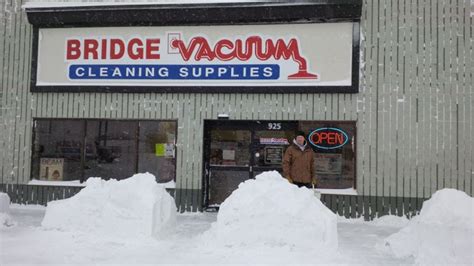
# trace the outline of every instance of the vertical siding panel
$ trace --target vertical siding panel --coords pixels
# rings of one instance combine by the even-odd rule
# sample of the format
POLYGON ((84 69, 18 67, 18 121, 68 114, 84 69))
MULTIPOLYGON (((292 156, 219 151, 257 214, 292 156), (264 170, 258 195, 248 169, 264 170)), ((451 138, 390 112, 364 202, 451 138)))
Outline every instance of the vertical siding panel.
MULTIPOLYGON (((369 15, 366 16, 367 26, 366 25, 367 35, 366 39, 367 45, 365 46, 367 50, 365 53, 367 59, 365 63, 366 65, 366 72, 364 77, 365 93, 369 99, 367 103, 367 112, 366 116, 367 121, 366 126, 366 132, 370 132, 371 136, 366 139, 368 139, 367 143, 368 167, 368 171, 363 181, 364 184, 363 189, 363 195, 370 195, 376 192, 371 189, 375 187, 375 182, 376 174, 375 176, 376 160, 377 156, 376 151, 376 137, 378 133, 378 129, 375 126, 376 112, 375 108, 378 98, 375 97, 377 88, 373 85, 373 67, 378 63, 374 63, 374 52, 373 37, 374 39, 373 25, 374 16, 372 12, 374 5, 372 1, 368 3, 366 3, 367 9, 365 13, 369 15)), ((365 210, 368 205, 364 205, 365 210)), ((322 111, 320 116, 323 117, 322 111)))
POLYGON ((23 13, 20 13, 20 33, 19 38, 20 42, 19 49, 19 67, 18 71, 19 81, 18 85, 20 89, 18 100, 20 105, 17 114, 17 116, 20 121, 22 134, 19 137, 19 157, 18 155, 19 160, 18 164, 21 165, 19 171, 19 182, 23 183, 27 181, 29 177, 28 165, 29 165, 27 157, 28 155, 27 150, 25 149, 27 141, 28 129, 28 116, 24 111, 27 104, 27 85, 25 81, 27 81, 26 75, 28 66, 28 58, 25 52, 28 48, 28 43, 27 32, 25 24, 23 23, 24 17, 23 13))
POLYGON ((92 117, 91 112, 91 94, 89 93, 84 93, 84 108, 83 117, 86 118, 90 118, 92 117))
POLYGON ((450 51, 446 49, 449 36, 449 27, 447 27, 446 14, 448 7, 447 2, 439 2, 439 19, 442 25, 439 29, 439 44, 440 49, 438 55, 440 59, 439 68, 440 66, 439 75, 439 85, 440 93, 435 94, 432 98, 436 98, 433 101, 436 109, 432 111, 431 120, 435 120, 439 126, 431 128, 433 129, 437 129, 437 138, 441 144, 439 152, 440 156, 438 162, 439 162, 438 171, 435 170, 435 174, 436 178, 432 180, 428 195, 429 196, 435 191, 437 187, 445 185, 447 175, 447 171, 450 164, 449 151, 448 153, 449 138, 448 134, 452 129, 448 122, 449 102, 449 94, 450 86, 448 81, 449 77, 447 76, 446 65, 449 64, 447 58, 450 51))
MULTIPOLYGON (((392 86, 391 81, 392 75, 386 75, 391 66, 390 57, 391 48, 390 43, 390 28, 388 19, 391 14, 387 12, 388 6, 390 2, 382 1, 379 8, 380 14, 379 31, 380 37, 379 54, 379 87, 383 87, 381 93, 385 96, 383 101, 386 106, 383 112, 385 124, 385 128, 383 145, 387 147, 382 150, 386 150, 383 161, 382 172, 381 174, 382 178, 378 185, 378 196, 389 195, 390 181, 395 178, 394 166, 395 162, 394 138, 396 131, 396 124, 394 124, 394 118, 396 114, 396 101, 397 95, 392 86)), ((379 210, 383 210, 383 200, 378 200, 377 205, 379 210)))
MULTIPOLYGON (((355 140, 356 148, 356 186, 358 194, 363 194, 364 177, 367 170, 367 161, 364 155, 366 145, 362 145, 365 141, 364 134, 360 134, 361 130, 365 125, 365 117, 361 114, 365 112, 364 98, 365 99, 364 93, 365 91, 364 85, 366 65, 366 53, 367 51, 366 46, 367 42, 366 40, 367 34, 365 25, 367 20, 365 15, 366 11, 366 7, 363 6, 361 14, 362 18, 360 25, 360 59, 359 82, 359 93, 353 96, 354 102, 353 111, 357 121, 356 126, 356 136, 355 140)), ((312 120, 315 117, 317 110, 314 105, 316 96, 317 95, 313 94, 311 96, 313 104, 312 120)), ((357 200, 357 216, 360 212, 360 206, 357 200)))
POLYGON ((379 190, 379 183, 381 183, 381 173, 380 169, 383 156, 381 153, 381 147, 380 143, 383 138, 383 131, 380 127, 380 120, 381 108, 380 104, 382 97, 381 95, 382 89, 379 83, 379 49, 380 51, 379 42, 379 12, 378 14, 379 7, 378 3, 374 1, 372 5, 372 23, 371 27, 373 36, 372 42, 373 49, 372 58, 375 62, 371 73, 374 80, 371 85, 372 85, 376 93, 375 105, 375 125, 376 133, 375 140, 374 144, 376 149, 375 158, 375 170, 371 179, 370 189, 371 187, 370 195, 373 196, 377 195, 379 190))
MULTIPOLYGON (((466 147, 465 143, 470 143, 464 140, 469 138, 465 136, 466 128, 466 120, 464 112, 465 110, 464 106, 465 98, 458 99, 458 115, 457 119, 458 127, 457 154, 459 160, 457 169, 458 173, 458 177, 456 189, 466 191, 466 182, 467 178, 466 171, 466 147)), ((465 42, 466 38, 465 33, 465 23, 460 23, 466 20, 465 13, 466 15, 466 5, 459 5, 457 10, 459 19, 458 28, 457 41, 459 45, 459 50, 458 54, 459 66, 458 73, 466 73, 466 60, 470 60, 466 56, 466 47, 465 42)), ((459 94, 464 95, 468 98, 467 90, 466 75, 460 74, 459 76, 458 84, 460 84, 460 89, 459 94)))
MULTIPOLYGON (((149 100, 151 103, 149 109, 147 118, 149 119, 156 120, 159 107, 160 107, 160 103, 158 101, 160 94, 152 93, 150 93, 149 96, 149 100)), ((114 106, 116 106, 115 103, 115 98, 114 101, 114 106)))
MULTIPOLYGON (((2 38, 0 38, 0 87, 0 119, 1 123, 0 126, 1 132, 6 132, 6 128, 7 124, 6 120, 7 114, 6 94, 8 90, 5 85, 6 79, 4 79, 5 75, 4 73, 6 68, 6 47, 5 43, 7 34, 6 33, 6 19, 4 19, 6 16, 7 2, 3 0, 0 3, 0 36, 5 36, 2 38)), ((3 168, 4 168, 3 160, 5 159, 5 154, 1 152, 0 157, 0 163, 2 163, 0 166, 0 183, 6 183, 6 178, 4 182, 3 168)), ((2 134, 0 137, 0 149, 5 150, 5 146, 7 134, 2 134)))
POLYGON ((69 94, 68 92, 67 97, 67 112, 65 117, 69 118, 73 118, 74 116, 74 104, 75 104, 74 100, 75 96, 74 94, 69 94))
POLYGON ((270 96, 270 104, 272 112, 270 114, 270 119, 273 120, 278 120, 278 101, 276 93, 271 93, 270 96))
MULTIPOLYGON (((6 88, 5 94, 3 96, 5 100, 5 110, 6 108, 4 134, 7 136, 4 140, 4 146, 8 151, 13 152, 12 139, 12 135, 15 134, 14 129, 11 125, 14 121, 15 114, 12 108, 13 103, 11 99, 14 94, 11 90, 12 76, 11 72, 13 68, 13 58, 14 53, 12 50, 12 44, 11 42, 14 37, 12 22, 14 14, 12 5, 10 1, 5 3, 5 14, 6 18, 5 27, 5 35, 9 38, 5 38, 4 59, 4 64, 2 69, 4 74, 2 78, 2 87, 6 88)), ((11 157, 13 153, 4 153, 2 164, 3 171, 2 175, 8 181, 17 181, 12 179, 13 165, 12 159, 11 157)))
MULTIPOLYGON (((310 102, 310 96, 307 92, 305 95, 304 93, 304 98, 303 115, 303 119, 306 120, 310 120, 310 114, 312 111, 312 106, 310 102)), ((276 105, 274 101, 272 101, 272 105, 276 105)), ((273 100, 273 97, 272 98, 273 100)))
POLYGON ((275 109, 276 115, 275 119, 278 120, 282 120, 283 118, 283 94, 276 94, 276 100, 275 109))
POLYGON ((460 156, 463 149, 460 144, 461 144, 462 135, 461 128, 462 128, 460 119, 461 115, 460 103, 456 96, 457 95, 463 95, 465 91, 463 87, 464 76, 460 73, 465 72, 463 52, 464 48, 462 37, 463 31, 462 27, 463 15, 463 9, 462 4, 457 3, 453 10, 455 21, 455 32, 454 36, 455 46, 455 59, 453 73, 456 77, 456 85, 457 89, 456 94, 451 94, 455 109, 454 117, 456 125, 456 130, 455 147, 454 151, 456 159, 454 167, 454 172, 456 173, 452 182, 453 187, 457 189, 462 189, 464 181, 464 172, 462 166, 462 157, 460 156))
POLYGON ((403 123, 400 123, 400 114, 404 106, 398 102, 400 98, 404 97, 400 90, 398 81, 400 77, 397 63, 398 59, 397 55, 398 44, 396 41, 397 21, 398 13, 397 9, 398 5, 397 2, 390 1, 386 3, 388 10, 386 10, 387 22, 385 25, 387 27, 386 32, 389 36, 387 37, 388 41, 388 47, 386 50, 385 59, 384 59, 387 65, 384 72, 384 76, 389 79, 390 90, 392 94, 397 95, 394 104, 394 108, 390 111, 392 130, 392 146, 393 144, 392 159, 393 157, 391 176, 385 180, 384 196, 392 196, 396 194, 396 180, 403 177, 403 173, 398 168, 400 157, 400 149, 403 148, 403 140, 399 140, 401 136, 400 132, 403 128, 403 123))
POLYGON ((345 95, 343 94, 338 94, 337 101, 337 120, 345 120, 344 115, 345 99, 345 95))
POLYGON ((234 94, 234 101, 235 115, 237 119, 242 120, 242 99, 243 95, 241 94, 234 94))
MULTIPOLYGON (((362 75, 362 79, 360 82, 360 93, 359 98, 364 97, 361 104, 363 107, 361 117, 362 122, 359 124, 358 133, 359 131, 358 137, 361 141, 358 142, 358 158, 362 158, 364 167, 362 171, 358 171, 359 175, 358 192, 364 195, 370 194, 370 187, 372 174, 372 166, 373 164, 371 160, 374 156, 372 152, 373 150, 373 144, 371 143, 374 138, 372 134, 375 130, 371 126, 372 103, 373 103, 371 96, 369 93, 370 90, 369 79, 372 67, 370 63, 372 60, 372 40, 373 33, 370 31, 372 23, 371 24, 372 16, 368 14, 372 7, 373 6, 364 0, 362 12, 361 32, 363 32, 364 40, 362 44, 364 65, 362 75), (366 132, 371 136, 367 136, 361 132, 366 132)), ((357 168, 362 169, 358 163, 357 168)), ((361 201, 361 211, 363 205, 361 201)))
MULTIPOLYGON (((472 197, 474 194, 473 188, 474 172, 474 144, 471 137, 469 143, 472 145, 470 145, 468 153, 470 156, 467 157, 469 161, 469 166, 467 170, 468 180, 470 183, 469 188, 464 191, 469 191, 472 197)), ((474 105, 474 95, 472 92, 472 87, 468 87, 469 97, 470 100, 467 104, 467 110, 466 114, 469 114, 468 123, 468 132, 470 133, 469 137, 470 136, 474 135, 474 117, 472 114, 474 111, 472 106, 474 105)), ((473 29, 474 27, 474 18, 469 18, 469 8, 467 8, 466 15, 468 23, 468 27, 466 27, 465 33, 466 39, 470 43, 469 47, 473 47, 474 43, 473 29)), ((467 64, 466 70, 473 69, 474 49, 469 49, 467 64)), ((468 79, 468 84, 474 84, 474 78, 471 74, 470 76, 466 74, 469 78, 468 79)), ((472 11, 472 5, 471 7, 471 13, 472 11)))

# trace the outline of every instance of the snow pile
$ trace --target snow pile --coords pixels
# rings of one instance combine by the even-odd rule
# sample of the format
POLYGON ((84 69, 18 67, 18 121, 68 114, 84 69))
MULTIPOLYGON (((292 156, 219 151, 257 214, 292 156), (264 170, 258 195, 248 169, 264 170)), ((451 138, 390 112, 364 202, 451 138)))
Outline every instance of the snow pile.
POLYGON ((85 188, 72 198, 49 202, 41 225, 47 228, 69 231, 79 231, 109 236, 134 238, 144 236, 152 236, 159 237, 168 233, 176 220, 176 206, 174 200, 167 192, 164 187, 156 183, 155 178, 152 174, 137 174, 127 179, 118 181, 114 179, 106 181, 99 178, 89 178, 85 188))
POLYGON ((441 264, 445 265, 462 264, 470 265, 473 261, 474 248, 473 244, 474 238, 474 199, 463 192, 452 189, 443 189, 433 194, 432 198, 424 203, 420 214, 412 219, 403 229, 385 239, 384 247, 389 249, 398 257, 404 257, 411 256, 415 257, 416 263, 426 265, 441 264))
POLYGON ((15 223, 9 214, 10 204, 10 199, 8 195, 8 194, 0 192, 0 228, 4 228, 9 227, 15 225, 15 223))
POLYGON ((270 247, 277 247, 286 246, 291 248, 296 247, 305 249, 309 251, 320 250, 331 251, 336 250, 338 245, 337 226, 337 217, 316 198, 311 190, 292 185, 276 171, 259 174, 255 180, 251 179, 244 182, 221 204, 216 222, 212 224, 211 229, 204 234, 204 242, 222 246, 249 246, 262 245, 270 247))
POLYGON ((0 213, 7 213, 9 212, 10 198, 7 193, 0 192, 0 213))

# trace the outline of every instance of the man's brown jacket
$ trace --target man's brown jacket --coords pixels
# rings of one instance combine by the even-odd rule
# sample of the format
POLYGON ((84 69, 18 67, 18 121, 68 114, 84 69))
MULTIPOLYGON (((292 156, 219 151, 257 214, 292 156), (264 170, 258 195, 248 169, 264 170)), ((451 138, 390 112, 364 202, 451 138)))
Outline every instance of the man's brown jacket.
POLYGON ((314 154, 311 148, 307 145, 303 151, 294 143, 289 146, 284 155, 282 164, 284 177, 288 179, 293 182, 307 183, 311 183, 315 179, 314 158, 314 154))

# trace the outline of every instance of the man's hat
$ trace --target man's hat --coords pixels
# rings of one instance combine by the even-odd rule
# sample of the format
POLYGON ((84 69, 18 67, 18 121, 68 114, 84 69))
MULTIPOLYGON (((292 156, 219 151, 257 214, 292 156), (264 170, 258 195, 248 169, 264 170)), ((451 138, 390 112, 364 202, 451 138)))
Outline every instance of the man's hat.
POLYGON ((306 138, 306 136, 305 132, 301 131, 297 131, 295 137, 296 138, 298 136, 302 136, 306 138))

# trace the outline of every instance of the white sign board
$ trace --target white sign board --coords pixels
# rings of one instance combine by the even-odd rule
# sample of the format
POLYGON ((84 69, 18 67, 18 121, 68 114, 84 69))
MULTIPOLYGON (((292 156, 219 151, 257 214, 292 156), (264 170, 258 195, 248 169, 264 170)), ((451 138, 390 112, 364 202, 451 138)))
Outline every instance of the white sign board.
POLYGON ((236 25, 228 26, 129 27, 59 28, 39 28, 38 43, 38 54, 36 70, 36 86, 168 86, 233 86, 351 86, 352 75, 353 23, 315 23, 309 24, 236 25))

